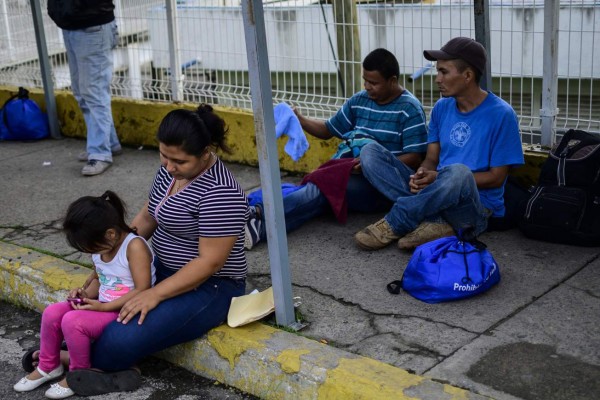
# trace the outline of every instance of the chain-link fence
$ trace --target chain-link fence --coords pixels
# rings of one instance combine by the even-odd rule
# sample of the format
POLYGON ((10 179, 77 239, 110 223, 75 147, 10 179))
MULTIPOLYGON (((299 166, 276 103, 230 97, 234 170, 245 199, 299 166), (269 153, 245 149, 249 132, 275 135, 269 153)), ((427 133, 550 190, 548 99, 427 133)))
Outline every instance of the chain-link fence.
MULTIPOLYGON (((385 47, 396 54, 400 63, 401 83, 419 97, 428 111, 439 97, 434 81, 435 68, 422 57, 422 49, 437 49, 455 35, 475 37, 473 2, 465 0, 391 1, 337 0, 333 1, 291 0, 263 2, 274 102, 286 101, 299 106, 307 116, 326 118, 336 111, 347 97, 362 87, 360 62, 367 53, 378 47, 385 47)), ((238 0, 115 0, 116 12, 121 40, 115 52, 114 95, 128 98, 164 101, 208 102, 246 109, 251 109, 242 11, 238 0), (177 29, 177 40, 169 41, 169 30, 177 29), (169 1, 174 12, 167 12, 169 1)), ((489 0, 490 52, 493 91, 512 104, 519 117, 524 143, 539 143, 543 69, 544 5, 543 0, 489 0)), ((559 133, 571 127, 600 133, 600 2, 586 0, 560 1, 558 39, 557 129, 559 133)), ((0 55, 0 84, 42 87, 29 0, 1 0, 0 55)), ((68 68, 60 31, 46 14, 46 0, 41 0, 45 35, 56 88, 70 88, 68 68)))

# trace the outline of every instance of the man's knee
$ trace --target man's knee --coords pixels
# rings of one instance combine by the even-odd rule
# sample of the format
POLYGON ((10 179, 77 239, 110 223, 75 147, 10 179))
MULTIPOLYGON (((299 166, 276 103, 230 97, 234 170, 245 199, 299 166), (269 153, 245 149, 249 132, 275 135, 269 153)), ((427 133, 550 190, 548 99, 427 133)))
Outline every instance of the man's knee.
POLYGON ((452 164, 443 168, 439 171, 437 179, 441 179, 445 180, 452 181, 454 185, 458 186, 462 183, 468 182, 472 179, 474 179, 472 171, 464 164, 452 164))
POLYGON ((376 165, 379 165, 380 160, 382 159, 384 147, 376 142, 371 142, 362 147, 360 155, 361 168, 363 171, 368 170, 372 168, 376 169, 376 165))

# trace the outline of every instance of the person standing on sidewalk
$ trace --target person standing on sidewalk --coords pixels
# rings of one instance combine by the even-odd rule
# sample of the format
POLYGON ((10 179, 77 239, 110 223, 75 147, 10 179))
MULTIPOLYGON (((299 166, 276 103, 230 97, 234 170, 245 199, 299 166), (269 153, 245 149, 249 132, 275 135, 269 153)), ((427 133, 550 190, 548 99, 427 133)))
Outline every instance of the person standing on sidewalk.
POLYGON ((436 82, 443 97, 435 104, 430 116, 427 153, 422 165, 414 172, 398 160, 385 148, 375 143, 366 145, 361 152, 361 164, 364 175, 371 184, 395 203, 386 216, 355 234, 355 241, 359 247, 368 250, 377 250, 397 241, 400 249, 412 249, 421 244, 438 238, 452 235, 455 230, 472 227, 477 235, 486 230, 489 216, 502 217, 505 211, 503 199, 504 185, 510 168, 524 163, 517 116, 510 105, 492 93, 480 88, 480 80, 486 67, 487 53, 482 45, 470 38, 458 37, 449 41, 439 50, 424 50, 424 58, 437 62, 436 82))
MULTIPOLYGON (((365 89, 353 95, 332 118, 326 121, 308 118, 302 115, 298 110, 294 109, 303 129, 312 136, 324 140, 335 137, 342 140, 332 159, 351 158, 358 160, 362 157, 361 150, 366 143, 377 142, 388 150, 403 163, 413 168, 419 165, 426 150, 427 140, 426 119, 421 103, 412 93, 400 85, 399 80, 400 71, 397 59, 390 51, 380 48, 369 53, 362 62, 362 70, 365 89)), ((283 198, 283 203, 287 232, 297 228, 305 222, 331 209, 329 201, 317 185, 310 182, 283 198)), ((360 172, 360 164, 356 162, 345 189, 345 198, 348 210, 363 212, 385 211, 391 203, 367 181, 360 172)), ((263 208, 261 203, 251 208, 251 217, 246 226, 245 248, 249 250, 259 242, 266 239, 263 208)), ((329 179, 339 182, 342 177, 335 175, 329 179)))
POLYGON ((87 162, 80 173, 85 176, 91 176, 103 173, 112 163, 112 157, 121 153, 122 149, 115 130, 111 108, 111 95, 110 86, 112 78, 113 64, 112 50, 117 46, 118 36, 112 0, 101 0, 81 2, 70 0, 48 0, 48 14, 62 30, 68 60, 72 90, 82 112, 87 130, 87 142, 86 151, 79 154, 78 159, 87 162))

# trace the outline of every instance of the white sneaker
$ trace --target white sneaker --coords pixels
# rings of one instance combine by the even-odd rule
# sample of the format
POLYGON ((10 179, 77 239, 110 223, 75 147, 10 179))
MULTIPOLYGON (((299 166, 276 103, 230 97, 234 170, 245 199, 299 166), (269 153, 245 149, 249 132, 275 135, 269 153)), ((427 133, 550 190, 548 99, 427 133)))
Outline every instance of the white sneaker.
POLYGON ((251 250, 260 240, 260 231, 262 226, 262 222, 256 213, 255 208, 251 206, 250 209, 250 217, 245 226, 245 235, 244 246, 246 250, 251 250))
POLYGON ((41 378, 33 380, 28 379, 27 376, 23 378, 13 386, 14 390, 18 392, 25 392, 30 391, 35 389, 44 383, 57 378, 63 374, 63 365, 58 365, 60 366, 48 373, 45 372, 37 368, 38 373, 43 376, 41 378))
POLYGON ((52 384, 50 388, 45 392, 45 396, 51 399, 61 399, 69 397, 74 395, 75 394, 73 390, 67 387, 63 387, 58 383, 54 383, 56 384, 52 384))
POLYGON ((82 169, 81 173, 85 176, 91 176, 98 175, 102 173, 112 165, 112 163, 98 160, 89 160, 85 166, 82 169))

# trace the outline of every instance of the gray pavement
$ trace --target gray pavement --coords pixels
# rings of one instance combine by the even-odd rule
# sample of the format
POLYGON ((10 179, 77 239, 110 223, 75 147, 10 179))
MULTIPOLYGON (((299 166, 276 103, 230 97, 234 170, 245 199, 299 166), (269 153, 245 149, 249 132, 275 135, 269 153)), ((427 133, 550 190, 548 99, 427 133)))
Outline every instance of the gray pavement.
MULTIPOLYGON (((387 363, 482 395, 500 399, 596 399, 600 391, 600 249, 551 244, 527 239, 517 230, 487 233, 481 236, 500 266, 502 279, 499 285, 481 296, 457 302, 432 305, 420 302, 404 293, 394 296, 387 292, 385 284, 400 277, 411 255, 392 246, 377 252, 365 252, 353 245, 352 234, 382 215, 351 214, 347 225, 339 225, 331 215, 312 221, 288 236, 289 256, 294 295, 301 297, 300 311, 308 325, 300 334, 342 349, 387 363)), ((65 139, 26 143, 0 142, 0 240, 45 251, 71 261, 90 264, 89 257, 69 249, 59 229, 61 218, 70 202, 83 195, 98 195, 109 188, 125 199, 132 217, 144 202, 158 163, 157 150, 126 149, 106 173, 96 177, 82 177, 76 156, 84 147, 85 141, 65 139)), ((248 290, 270 287, 270 270, 266 244, 260 244, 248 254, 250 276, 248 290)), ((247 192, 261 185, 258 170, 247 166, 230 165, 231 170, 247 192)), ((283 176, 282 181, 298 182, 299 178, 283 176)))

